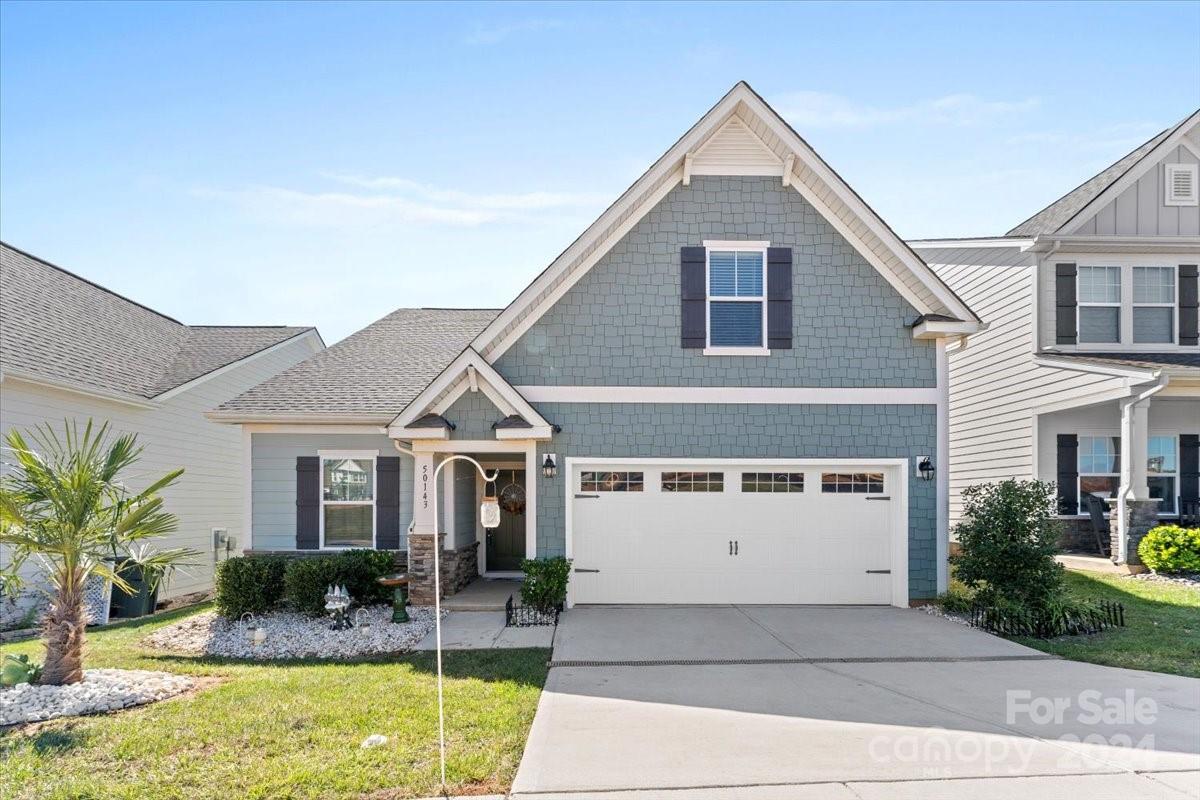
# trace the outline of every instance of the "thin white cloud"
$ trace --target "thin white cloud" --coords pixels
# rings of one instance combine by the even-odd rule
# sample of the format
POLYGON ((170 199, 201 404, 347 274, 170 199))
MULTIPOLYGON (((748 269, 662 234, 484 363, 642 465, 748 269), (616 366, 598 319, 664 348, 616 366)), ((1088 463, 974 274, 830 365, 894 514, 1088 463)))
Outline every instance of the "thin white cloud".
POLYGON ((466 208, 506 211, 535 210, 571 207, 589 207, 612 199, 606 195, 592 192, 571 193, 538 191, 512 194, 498 193, 473 193, 435 187, 405 178, 389 176, 366 176, 337 173, 322 173, 322 176, 346 185, 372 190, 413 195, 435 202, 466 208))
POLYGON ((1015 101, 987 100, 971 94, 954 94, 898 106, 881 106, 858 102, 842 95, 813 91, 797 91, 781 95, 773 99, 772 104, 784 118, 802 130, 808 128, 863 128, 902 123, 965 126, 977 125, 1008 114, 1019 114, 1036 108, 1040 102, 1039 98, 1031 97, 1015 101))
POLYGON ((489 28, 478 27, 462 39, 464 43, 470 45, 489 45, 498 43, 516 34, 558 29, 564 27, 564 22, 560 20, 536 18, 489 28))
POLYGON ((470 192, 436 187, 401 177, 321 173, 322 177, 341 185, 337 190, 308 190, 266 185, 253 185, 237 188, 199 188, 192 191, 195 196, 224 201, 255 221, 311 227, 372 227, 385 224, 410 224, 473 227, 496 223, 543 223, 554 217, 573 217, 602 209, 612 198, 604 194, 538 191, 507 194, 470 192))
POLYGON ((1074 150, 1099 151, 1107 154, 1117 150, 1129 151, 1145 142, 1160 131, 1160 127, 1152 123, 1144 122, 1128 122, 1109 125, 1098 128, 1070 132, 1061 130, 1035 131, 1013 136, 1006 140, 1006 144, 1019 146, 1024 145, 1046 146, 1074 150))

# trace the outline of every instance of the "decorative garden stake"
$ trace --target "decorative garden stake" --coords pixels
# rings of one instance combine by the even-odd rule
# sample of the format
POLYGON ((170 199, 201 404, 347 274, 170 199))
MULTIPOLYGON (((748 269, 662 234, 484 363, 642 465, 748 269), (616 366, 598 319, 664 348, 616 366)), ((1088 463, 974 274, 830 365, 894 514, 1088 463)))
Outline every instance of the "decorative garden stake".
POLYGON ((254 615, 250 612, 245 612, 241 618, 241 622, 246 623, 246 635, 249 642, 254 646, 258 646, 264 643, 266 639, 266 632, 261 624, 256 624, 254 615))
POLYGON ((493 494, 489 497, 485 488, 485 496, 480 507, 480 520, 485 528, 498 526, 500 519, 498 500, 494 493, 494 485, 499 475, 499 470, 492 471, 490 478, 480 463, 469 456, 459 454, 447 457, 438 464, 434 471, 432 483, 433 489, 433 529, 435 538, 434 553, 435 640, 436 648, 438 713, 439 717, 439 745, 441 788, 446 789, 446 767, 441 624, 440 613, 440 548, 435 540, 438 529, 438 477, 443 467, 456 460, 466 461, 473 465, 486 484, 493 484, 493 494))

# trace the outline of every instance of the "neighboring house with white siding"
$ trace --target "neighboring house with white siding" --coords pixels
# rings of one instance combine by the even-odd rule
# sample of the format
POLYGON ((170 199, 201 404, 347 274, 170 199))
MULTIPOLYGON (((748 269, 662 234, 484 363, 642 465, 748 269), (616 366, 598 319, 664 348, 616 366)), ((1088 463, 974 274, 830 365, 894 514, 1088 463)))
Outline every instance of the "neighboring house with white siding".
MULTIPOLYGON (((316 328, 273 326, 189 326, 125 298, 36 257, 5 244, 0 244, 0 434, 48 423, 60 433, 65 420, 109 422, 114 433, 135 433, 144 453, 135 470, 148 479, 180 467, 186 470, 177 483, 164 492, 165 508, 179 517, 179 529, 162 546, 196 548, 201 558, 159 592, 162 600, 211 589, 214 564, 249 537, 243 527, 242 439, 236 430, 208 421, 203 413, 325 348, 316 328)), ((6 600, 0 608, 0 623, 10 623, 24 616, 37 594, 27 593, 17 604, 6 600)))
POLYGON ((1114 561, 1136 563, 1136 542, 1149 525, 1193 511, 1200 495, 1200 348, 1197 336, 1197 265, 1200 261, 1200 110, 1149 141, 1001 237, 986 239, 928 240, 909 243, 988 324, 987 330, 950 349, 950 512, 952 523, 961 517, 963 488, 1006 478, 1036 478, 1057 482, 1061 517, 1067 524, 1069 548, 1096 547, 1088 496, 1102 498, 1108 508, 1118 510, 1109 543, 1114 561))

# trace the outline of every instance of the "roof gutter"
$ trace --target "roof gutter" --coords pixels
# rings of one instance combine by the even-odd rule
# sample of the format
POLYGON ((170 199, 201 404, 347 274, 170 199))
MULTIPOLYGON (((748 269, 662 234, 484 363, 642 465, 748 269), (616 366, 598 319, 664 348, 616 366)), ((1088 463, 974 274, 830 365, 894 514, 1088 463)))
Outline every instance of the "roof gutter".
POLYGON ((1041 253, 1054 253, 1060 250, 1088 252, 1148 254, 1165 253, 1200 253, 1200 236, 1149 237, 1145 236, 1107 236, 1039 234, 1022 247, 1022 252, 1041 253))

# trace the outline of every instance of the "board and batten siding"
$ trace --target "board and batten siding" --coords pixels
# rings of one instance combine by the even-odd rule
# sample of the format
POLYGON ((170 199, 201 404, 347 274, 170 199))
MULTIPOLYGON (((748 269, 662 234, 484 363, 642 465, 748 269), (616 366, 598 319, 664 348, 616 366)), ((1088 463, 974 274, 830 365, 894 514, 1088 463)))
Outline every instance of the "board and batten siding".
MULTIPOLYGON (((114 433, 135 433, 144 452, 133 471, 147 481, 180 467, 186 470, 177 483, 163 492, 165 508, 179 517, 179 529, 160 543, 164 547, 189 547, 201 552, 198 563, 179 574, 159 592, 161 600, 211 589, 217 555, 212 546, 212 528, 226 528, 242 547, 248 544, 248 532, 243 530, 243 444, 239 427, 209 422, 203 414, 314 353, 313 336, 300 336, 275 350, 253 358, 171 397, 155 408, 142 408, 10 378, 0 383, 0 434, 6 435, 11 428, 25 429, 47 422, 60 431, 65 420, 109 422, 114 433)), ((130 484, 138 488, 136 477, 130 484)))
POLYGON ((1196 164, 1200 161, 1192 151, 1182 145, 1175 148, 1150 169, 1091 217, 1068 232, 1074 234, 1133 236, 1200 236, 1200 206, 1166 206, 1165 201, 1165 164, 1196 164))
POLYGON ((407 531, 413 514, 413 459, 396 451, 391 439, 383 434, 321 434, 256 432, 251 434, 252 471, 252 538, 246 547, 258 550, 296 550, 296 458, 302 456, 317 456, 321 450, 371 451, 382 457, 400 457, 400 493, 399 504, 401 549, 407 548, 407 531))
POLYGON ((1034 301, 1033 257, 1011 248, 917 249, 935 271, 989 326, 986 331, 971 336, 967 349, 951 349, 949 357, 950 379, 949 421, 950 445, 950 521, 952 526, 961 519, 963 490, 969 486, 1011 478, 1026 479, 1034 477, 1035 415, 1040 407, 1085 400, 1088 396, 1117 387, 1120 379, 1084 372, 1040 365, 1034 361, 1034 301))

